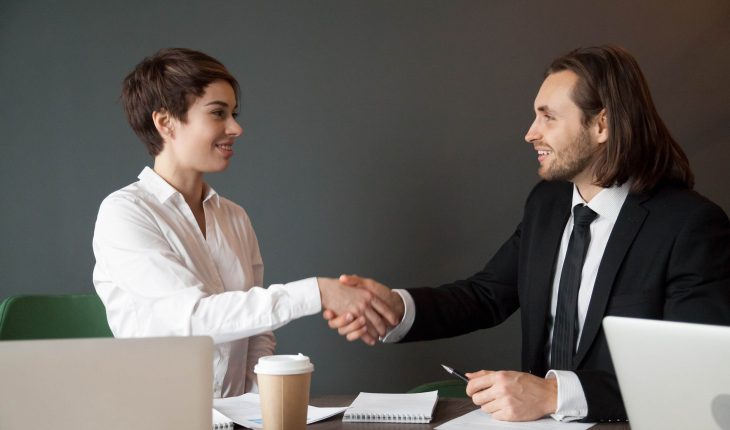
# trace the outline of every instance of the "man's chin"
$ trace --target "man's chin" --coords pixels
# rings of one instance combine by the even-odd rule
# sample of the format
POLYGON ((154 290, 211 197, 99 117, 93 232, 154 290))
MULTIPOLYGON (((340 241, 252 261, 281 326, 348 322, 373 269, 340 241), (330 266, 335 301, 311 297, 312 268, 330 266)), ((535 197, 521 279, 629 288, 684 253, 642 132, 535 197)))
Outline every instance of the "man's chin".
POLYGON ((572 176, 567 175, 563 174, 559 174, 540 168, 537 172, 541 179, 548 181, 571 181, 572 176))
POLYGON ((548 181, 552 181, 555 180, 555 175, 547 169, 540 167, 537 172, 539 177, 544 180, 548 181))

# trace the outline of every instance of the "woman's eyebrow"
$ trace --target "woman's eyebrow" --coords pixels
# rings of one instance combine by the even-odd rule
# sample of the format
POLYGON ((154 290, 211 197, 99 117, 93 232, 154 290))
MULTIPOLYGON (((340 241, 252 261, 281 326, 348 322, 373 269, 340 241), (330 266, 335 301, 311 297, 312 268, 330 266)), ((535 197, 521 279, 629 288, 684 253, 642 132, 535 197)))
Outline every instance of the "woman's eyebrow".
POLYGON ((218 105, 224 107, 229 107, 229 104, 223 101, 214 100, 205 104, 205 106, 214 105, 218 105))

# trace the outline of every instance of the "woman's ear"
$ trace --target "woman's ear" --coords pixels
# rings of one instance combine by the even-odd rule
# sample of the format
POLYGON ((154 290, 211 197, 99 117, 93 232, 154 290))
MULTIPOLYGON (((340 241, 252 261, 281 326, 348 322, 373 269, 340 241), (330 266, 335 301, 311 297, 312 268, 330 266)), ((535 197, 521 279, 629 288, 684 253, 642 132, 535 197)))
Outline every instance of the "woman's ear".
POLYGON ((152 119, 155 126, 158 132, 164 141, 174 138, 174 122, 172 117, 166 109, 160 109, 162 110, 152 112, 152 119))

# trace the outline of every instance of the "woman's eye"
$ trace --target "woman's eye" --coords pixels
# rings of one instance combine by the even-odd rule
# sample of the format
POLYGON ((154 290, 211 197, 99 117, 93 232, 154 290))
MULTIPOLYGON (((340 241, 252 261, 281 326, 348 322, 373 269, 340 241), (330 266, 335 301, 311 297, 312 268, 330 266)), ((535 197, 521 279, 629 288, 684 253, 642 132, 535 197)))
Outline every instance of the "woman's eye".
POLYGON ((232 114, 232 116, 234 119, 238 118, 239 114, 238 112, 234 111, 232 114))
POLYGON ((213 115, 219 118, 223 118, 225 114, 224 111, 220 110, 217 110, 212 112, 213 115))

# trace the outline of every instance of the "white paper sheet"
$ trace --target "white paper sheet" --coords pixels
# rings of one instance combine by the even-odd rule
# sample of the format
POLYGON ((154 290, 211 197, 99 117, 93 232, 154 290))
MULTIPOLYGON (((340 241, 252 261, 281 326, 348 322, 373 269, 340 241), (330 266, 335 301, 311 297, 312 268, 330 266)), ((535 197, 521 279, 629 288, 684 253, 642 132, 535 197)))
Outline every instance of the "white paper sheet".
POLYGON ((231 419, 222 414, 218 411, 216 409, 212 409, 212 414, 213 430, 219 430, 233 429, 234 425, 231 419))
MULTIPOLYGON (((228 398, 213 399, 213 407, 239 425, 253 429, 263 429, 263 423, 260 407, 260 398, 258 394, 254 393, 247 393, 240 396, 228 398)), ((323 420, 345 411, 349 407, 334 407, 324 408, 308 406, 307 417, 307 424, 309 424, 323 420)))
POLYGON ((557 421, 551 418, 547 418, 535 421, 525 422, 510 422, 495 420, 488 414, 478 409, 447 422, 435 428, 438 430, 512 430, 521 429, 544 430, 584 430, 596 425, 593 423, 577 423, 571 422, 567 423, 557 421))

